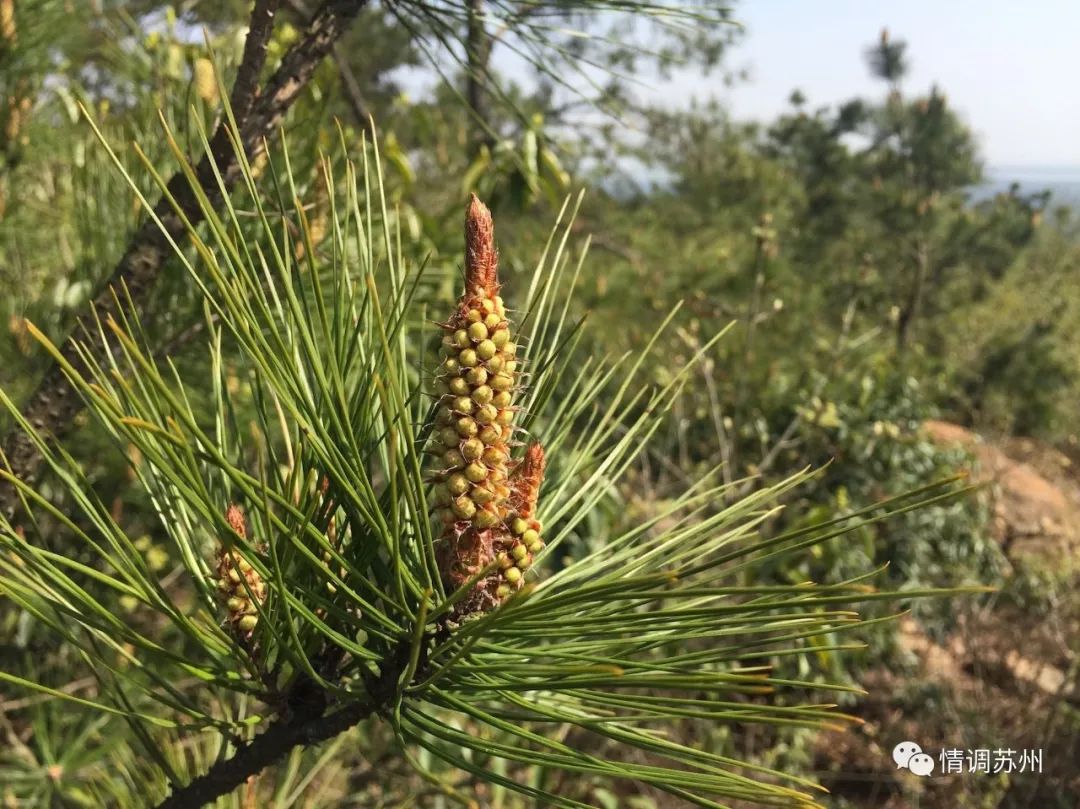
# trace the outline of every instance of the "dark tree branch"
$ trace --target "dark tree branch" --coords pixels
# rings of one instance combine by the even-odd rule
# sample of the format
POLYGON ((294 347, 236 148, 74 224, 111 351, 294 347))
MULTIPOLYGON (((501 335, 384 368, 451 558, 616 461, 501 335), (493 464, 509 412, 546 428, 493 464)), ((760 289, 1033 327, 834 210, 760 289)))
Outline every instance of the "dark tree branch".
MULTIPOLYGON (((348 55, 339 41, 332 49, 332 58, 340 76, 342 89, 347 103, 353 115, 356 124, 366 128, 370 122, 370 112, 361 86, 348 61, 348 55)), ((306 4, 301 0, 285 0, 291 9, 306 23, 311 19, 311 13, 306 4)))
MULTIPOLYGON (((243 149, 252 160, 264 147, 317 68, 368 0, 327 0, 317 12, 300 40, 289 50, 261 93, 256 90, 279 0, 256 0, 240 71, 230 95, 243 149)), ((170 240, 180 240, 185 230, 183 218, 163 196, 154 209, 162 227, 149 217, 142 223, 93 306, 99 318, 119 317, 112 289, 125 287, 136 309, 143 308, 171 251, 170 240)), ((59 365, 53 363, 22 408, 23 415, 37 431, 52 438, 65 434, 84 405, 59 365)), ((221 194, 213 170, 214 163, 220 168, 226 188, 231 188, 241 175, 224 120, 210 140, 210 151, 196 167, 196 180, 214 206, 221 203, 221 194)), ((27 436, 16 428, 4 438, 3 448, 12 472, 22 480, 33 477, 42 459, 27 436)), ((204 219, 198 198, 182 171, 175 173, 167 185, 181 212, 195 225, 204 219)), ((12 520, 19 502, 15 487, 0 483, 0 511, 12 520)), ((80 375, 88 370, 76 347, 76 340, 70 337, 61 348, 64 357, 80 375)), ((95 359, 104 360, 110 347, 90 328, 86 343, 95 359)))
POLYGON ((175 791, 158 805, 157 809, 197 809, 234 790, 248 779, 287 754, 295 747, 313 745, 330 739, 347 730, 374 713, 372 705, 366 702, 355 703, 324 716, 324 704, 316 700, 307 710, 297 711, 287 720, 278 720, 229 759, 218 762, 208 772, 175 791))
POLYGON ((265 63, 269 41, 273 31, 274 19, 280 0, 256 0, 252 13, 251 21, 236 79, 230 94, 230 104, 237 121, 245 120, 250 112, 257 93, 257 81, 265 63))
MULTIPOLYGON (((408 664, 410 656, 410 643, 402 642, 383 660, 381 674, 365 678, 367 697, 327 714, 328 698, 321 686, 305 678, 296 682, 291 689, 281 717, 251 741, 240 748, 232 758, 215 763, 207 773, 197 777, 183 787, 174 786, 172 794, 159 804, 155 809, 196 809, 237 788, 249 778, 280 759, 297 746, 310 746, 329 740, 367 718, 384 712, 399 695, 399 681, 408 664)), ((341 654, 339 648, 323 660, 317 668, 332 672, 341 654)), ((426 670, 426 654, 422 654, 416 677, 424 677, 426 670)))

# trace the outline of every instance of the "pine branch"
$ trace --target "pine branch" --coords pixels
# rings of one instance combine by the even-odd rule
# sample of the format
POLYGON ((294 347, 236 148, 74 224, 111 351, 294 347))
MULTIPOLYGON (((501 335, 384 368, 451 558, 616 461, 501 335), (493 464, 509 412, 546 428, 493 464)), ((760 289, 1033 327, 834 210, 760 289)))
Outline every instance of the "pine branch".
MULTIPOLYGON (((257 92, 257 80, 263 66, 279 0, 256 0, 238 75, 230 96, 241 144, 251 160, 263 149, 317 68, 368 0, 327 0, 312 19, 303 37, 288 51, 262 93, 257 92)), ((162 226, 149 216, 136 231, 126 251, 92 306, 102 321, 118 315, 112 289, 125 286, 136 309, 142 309, 171 251, 170 240, 180 240, 186 231, 182 217, 163 196, 154 211, 162 226)), ((59 364, 52 364, 21 410, 34 429, 54 439, 67 432, 83 405, 59 364)), ((239 163, 230 143, 227 122, 223 120, 210 140, 210 149, 196 168, 197 181, 215 207, 222 199, 213 168, 219 166, 226 188, 231 188, 241 175, 239 163)), ((42 459, 29 438, 20 430, 14 429, 4 438, 3 449, 13 473, 20 479, 32 478, 42 459)), ((171 178, 167 189, 193 226, 203 221, 203 208, 181 170, 171 178)), ((19 500, 14 487, 0 483, 0 512, 13 519, 19 500)), ((71 338, 62 347, 62 355, 81 374, 88 370, 71 338)), ((85 337, 96 360, 106 357, 110 346, 91 328, 85 337)))
MULTIPOLYGON (((312 746, 331 739, 369 717, 386 710, 398 692, 398 682, 409 663, 409 644, 400 644, 387 660, 381 676, 367 678, 366 684, 368 696, 327 715, 327 693, 311 680, 303 679, 292 687, 283 716, 229 758, 213 765, 208 772, 195 778, 184 787, 174 788, 172 794, 159 804, 155 809, 197 809, 234 790, 250 778, 282 758, 297 746, 312 746)), ((327 657, 323 664, 333 669, 333 657, 327 657)))
POLYGON ((296 713, 288 720, 279 720, 241 749, 231 758, 217 763, 207 773, 194 779, 187 785, 177 790, 158 805, 157 809, 197 809, 234 790, 249 778, 288 754, 295 747, 313 745, 333 738, 374 713, 374 706, 367 702, 354 703, 327 716, 323 714, 322 703, 315 701, 312 708, 303 713, 296 713))
MULTIPOLYGON (((244 120, 250 112, 258 91, 257 80, 265 63, 269 41, 273 31, 274 19, 281 0, 255 0, 250 26, 237 76, 230 94, 230 105, 237 120, 244 120)), ((219 126, 219 133, 223 131, 219 126)))
MULTIPOLYGON (((358 126, 367 127, 370 122, 370 111, 360 84, 348 61, 348 55, 344 47, 339 42, 334 45, 331 55, 340 77, 342 90, 355 122, 358 126)), ((311 12, 302 0, 285 0, 298 16, 306 23, 311 19, 311 12)))

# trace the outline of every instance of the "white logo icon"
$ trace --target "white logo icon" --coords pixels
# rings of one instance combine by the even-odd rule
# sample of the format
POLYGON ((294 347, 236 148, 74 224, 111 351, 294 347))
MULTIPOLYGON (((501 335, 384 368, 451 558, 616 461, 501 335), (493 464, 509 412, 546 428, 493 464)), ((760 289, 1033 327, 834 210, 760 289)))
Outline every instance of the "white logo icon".
POLYGON ((935 765, 934 760, 930 755, 923 753, 917 753, 908 760, 908 768, 914 775, 926 777, 932 774, 935 765))
POLYGON ((904 741, 895 746, 892 753, 893 759, 899 769, 907 768, 915 775, 925 777, 932 773, 935 765, 932 757, 924 753, 919 745, 910 741, 904 741))

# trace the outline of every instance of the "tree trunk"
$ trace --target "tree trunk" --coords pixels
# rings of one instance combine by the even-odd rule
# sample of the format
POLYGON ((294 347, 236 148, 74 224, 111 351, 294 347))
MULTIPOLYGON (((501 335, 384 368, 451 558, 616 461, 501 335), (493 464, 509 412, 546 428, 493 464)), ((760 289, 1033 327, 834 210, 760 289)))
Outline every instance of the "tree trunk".
POLYGON ((493 44, 491 36, 484 23, 484 0, 467 0, 467 13, 466 54, 467 58, 466 97, 473 114, 473 118, 469 146, 469 156, 474 159, 483 147, 491 148, 495 142, 491 132, 489 100, 490 62, 493 44))
POLYGON ((921 310, 927 280, 929 263, 929 255, 926 245, 920 245, 916 257, 916 272, 909 289, 907 298, 900 312, 897 322, 897 353, 901 355, 905 353, 910 342, 914 322, 921 310))

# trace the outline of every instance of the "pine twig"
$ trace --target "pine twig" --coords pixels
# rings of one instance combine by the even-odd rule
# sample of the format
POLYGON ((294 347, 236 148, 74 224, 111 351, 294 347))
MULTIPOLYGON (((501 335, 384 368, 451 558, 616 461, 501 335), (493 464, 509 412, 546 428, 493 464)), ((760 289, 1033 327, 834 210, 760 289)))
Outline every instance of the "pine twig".
MULTIPOLYGON (((273 21, 281 0, 256 0, 238 75, 230 96, 241 144, 250 160, 259 154, 322 61, 369 0, 327 0, 312 19, 305 33, 284 57, 261 94, 257 92, 258 77, 265 62, 273 21)), ((198 197, 181 170, 168 183, 168 194, 157 203, 154 212, 161 226, 151 216, 144 220, 106 284, 92 304, 101 321, 118 315, 113 289, 125 288, 136 310, 143 307, 170 253, 170 240, 180 241, 185 230, 183 215, 195 226, 204 219, 198 197), (183 216, 174 209, 167 196, 172 195, 183 216)), ((60 366, 53 363, 26 402, 21 413, 37 432, 55 439, 69 430, 83 404, 60 366)), ((230 142, 227 122, 223 120, 211 139, 209 152, 196 167, 196 179, 213 206, 221 203, 221 195, 214 172, 215 165, 220 169, 226 189, 233 187, 240 175, 239 163, 230 142)), ((42 460, 30 439, 16 427, 4 439, 3 448, 13 473, 23 480, 33 476, 42 460)), ((12 485, 0 484, 0 512, 12 520, 20 500, 12 485)), ((88 370, 78 351, 76 339, 69 337, 62 347, 62 354, 80 375, 88 370)), ((103 339, 91 328, 87 341, 94 359, 105 360, 113 337, 103 339)))
POLYGON ((340 75, 345 98, 358 126, 367 127, 371 119, 361 86, 356 76, 348 62, 347 55, 343 47, 338 42, 332 50, 332 57, 340 75))

